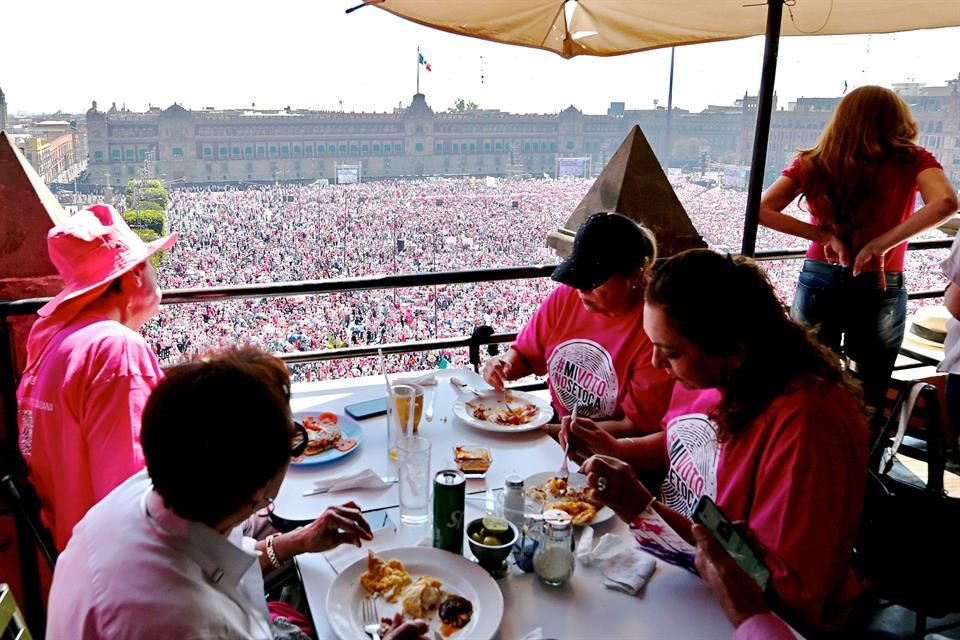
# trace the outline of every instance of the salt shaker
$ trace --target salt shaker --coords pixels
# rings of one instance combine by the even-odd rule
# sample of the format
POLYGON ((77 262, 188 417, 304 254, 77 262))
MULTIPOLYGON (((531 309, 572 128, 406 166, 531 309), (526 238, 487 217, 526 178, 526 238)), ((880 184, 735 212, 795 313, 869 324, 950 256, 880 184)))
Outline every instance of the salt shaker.
POLYGON ((534 571, 543 583, 553 586, 559 586, 565 584, 573 574, 575 561, 572 545, 572 535, 573 529, 571 517, 567 513, 557 510, 548 510, 543 513, 543 530, 540 542, 536 549, 533 559, 534 571))
POLYGON ((518 530, 522 529, 524 522, 525 502, 524 485, 524 481, 519 475, 508 475, 505 481, 505 487, 503 497, 503 517, 517 526, 518 530))

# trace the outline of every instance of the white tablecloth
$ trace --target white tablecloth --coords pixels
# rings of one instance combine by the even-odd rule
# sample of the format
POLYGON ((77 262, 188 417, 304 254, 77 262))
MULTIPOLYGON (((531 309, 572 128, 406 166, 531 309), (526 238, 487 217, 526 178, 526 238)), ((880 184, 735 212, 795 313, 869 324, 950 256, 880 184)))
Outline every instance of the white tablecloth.
MULTIPOLYGON (((657 569, 640 595, 632 596, 604 587, 602 575, 597 569, 577 564, 572 580, 565 586, 556 588, 543 585, 533 573, 524 574, 514 567, 515 574, 497 581, 504 598, 504 613, 496 639, 501 640, 518 640, 538 626, 543 629, 543 637, 561 640, 642 640, 646 639, 727 640, 733 635, 733 627, 704 583, 697 577, 682 569, 658 561, 657 569)), ((309 554, 297 558, 317 632, 317 640, 334 640, 336 636, 326 619, 326 601, 329 587, 337 575, 323 554, 309 554)), ((412 546, 430 530, 429 526, 415 528, 399 526, 397 546, 412 546)), ((623 522, 615 518, 595 528, 596 539, 609 531, 629 539, 629 530, 623 522)), ((483 515, 474 501, 467 501, 467 520, 483 515)), ((400 522, 396 510, 390 510, 393 521, 400 522)), ((381 556, 389 558, 389 551, 380 551, 381 556)), ((454 636, 454 640, 468 640, 454 636)))
MULTIPOLYGON (((452 409, 457 393, 448 380, 454 376, 482 385, 482 379, 471 371, 459 370, 437 371, 435 414, 432 421, 421 420, 420 433, 431 441, 431 472, 454 467, 453 446, 470 443, 487 446, 493 454, 493 463, 484 480, 468 480, 467 492, 481 491, 487 488, 502 488, 509 473, 518 473, 525 477, 532 473, 559 468, 563 455, 559 445, 540 430, 517 433, 497 433, 475 429, 453 416, 452 409)), ((313 480, 332 478, 371 468, 383 475, 395 475, 395 465, 389 467, 386 452, 387 433, 385 416, 358 421, 362 429, 362 443, 356 451, 338 460, 326 464, 306 467, 290 467, 275 503, 275 513, 284 519, 303 520, 315 518, 328 506, 353 499, 365 510, 394 507, 399 503, 396 484, 381 490, 355 490, 304 497, 303 491, 313 488, 313 480)), ((302 384, 295 386, 292 402, 293 412, 312 411, 332 411, 341 415, 345 405, 382 396, 385 392, 383 377, 367 377, 351 380, 302 384)))
MULTIPOLYGON (((498 581, 506 606, 497 639, 516 640, 540 626, 546 639, 634 640, 669 638, 688 640, 722 640, 730 637, 734 629, 703 582, 684 570, 660 562, 650 582, 638 597, 605 588, 599 570, 579 564, 570 583, 558 589, 542 585, 534 574, 524 574, 515 568, 515 574, 498 581)), ((434 421, 422 421, 420 431, 432 441, 431 470, 453 467, 452 449, 456 444, 474 443, 489 447, 495 460, 485 480, 468 480, 467 493, 503 487, 505 477, 512 472, 525 477, 535 473, 559 468, 563 456, 559 445, 541 431, 500 434, 474 429, 451 415, 456 393, 448 381, 452 374, 478 384, 481 380, 470 371, 439 371, 434 421)), ((354 453, 330 464, 289 470, 275 505, 275 513, 287 519, 307 519, 317 517, 328 505, 354 499, 365 511, 388 508, 394 523, 399 523, 396 486, 381 490, 350 491, 306 497, 301 492, 312 487, 313 480, 331 478, 369 467, 385 475, 393 473, 386 458, 386 417, 362 420, 363 445, 354 453)), ((345 404, 383 395, 385 388, 381 376, 296 386, 292 403, 295 411, 333 411, 342 415, 345 404)), ((297 559, 320 640, 332 640, 336 636, 326 620, 326 597, 336 573, 322 554, 308 554, 297 559)), ((412 546, 431 530, 430 525, 398 528, 397 545, 412 546)), ((618 518, 596 526, 596 537, 610 531, 629 539, 629 529, 618 518)), ((483 515, 483 501, 467 500, 467 519, 483 515)))

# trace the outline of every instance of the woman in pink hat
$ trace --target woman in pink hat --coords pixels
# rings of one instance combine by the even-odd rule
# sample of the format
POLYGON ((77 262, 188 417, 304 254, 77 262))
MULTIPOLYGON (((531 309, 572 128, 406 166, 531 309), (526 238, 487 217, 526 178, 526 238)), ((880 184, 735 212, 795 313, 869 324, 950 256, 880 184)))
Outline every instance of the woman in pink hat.
POLYGON ((29 468, 30 478, 40 498, 42 519, 51 530, 57 548, 63 550, 75 525, 91 506, 145 465, 140 442, 141 413, 150 394, 163 375, 157 358, 137 330, 158 312, 161 296, 155 269, 148 259, 157 251, 171 247, 176 240, 176 233, 145 244, 126 224, 116 210, 107 205, 95 205, 74 215, 48 233, 48 251, 66 287, 39 311, 27 341, 27 364, 18 392, 20 447, 29 468))

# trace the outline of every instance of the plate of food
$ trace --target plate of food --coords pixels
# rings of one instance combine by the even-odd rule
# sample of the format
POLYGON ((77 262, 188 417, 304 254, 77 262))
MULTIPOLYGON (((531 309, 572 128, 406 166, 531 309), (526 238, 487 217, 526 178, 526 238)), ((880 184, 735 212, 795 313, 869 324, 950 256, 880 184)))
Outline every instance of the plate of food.
POLYGON ((294 420, 305 427, 308 438, 308 443, 303 454, 291 460, 291 466, 309 466, 328 463, 350 454, 358 448, 362 438, 362 430, 359 424, 347 417, 330 412, 298 412, 294 414, 294 420))
POLYGON ((566 481, 558 477, 556 472, 549 471, 531 475, 524 480, 524 488, 527 496, 541 505, 544 509, 558 509, 570 514, 576 526, 601 524, 615 515, 612 509, 596 501, 588 490, 587 477, 578 473, 571 473, 566 481))
POLYGON ((343 570, 332 583, 326 598, 327 620, 340 640, 351 640, 369 637, 364 633, 363 614, 364 599, 374 598, 380 620, 393 618, 395 614, 402 613, 406 619, 419 619, 429 623, 430 629, 426 636, 433 638, 435 633, 451 640, 490 640, 498 630, 503 613, 503 598, 499 587, 484 569, 460 555, 423 546, 385 550, 358 560, 343 570))
POLYGON ((528 393, 510 390, 503 392, 492 391, 481 395, 467 394, 457 399, 453 408, 454 415, 469 425, 482 430, 497 432, 522 432, 534 430, 549 422, 553 415, 553 408, 549 401, 528 393))

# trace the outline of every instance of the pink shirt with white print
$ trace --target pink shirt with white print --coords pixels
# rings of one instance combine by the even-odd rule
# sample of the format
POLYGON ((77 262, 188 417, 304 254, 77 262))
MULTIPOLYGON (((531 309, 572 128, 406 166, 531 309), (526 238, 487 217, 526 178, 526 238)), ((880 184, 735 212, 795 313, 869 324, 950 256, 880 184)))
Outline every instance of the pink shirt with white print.
MULTIPOLYGON (((771 572, 771 585, 781 601, 808 623, 818 626, 840 619, 860 589, 851 567, 853 543, 859 526, 866 477, 868 430, 861 414, 847 390, 818 382, 803 383, 775 399, 746 429, 720 444, 716 443, 716 426, 709 417, 722 398, 716 389, 688 390, 678 384, 666 420, 665 454, 670 468, 661 488, 663 503, 689 518, 700 495, 710 495, 732 522, 743 521, 771 572)), ((692 567, 692 546, 669 539, 664 542, 646 532, 663 527, 663 520, 649 509, 631 524, 640 543, 647 547, 657 542, 677 565, 692 567)))
POLYGON ((527 361, 534 373, 541 375, 547 374, 553 404, 560 417, 570 414, 575 404, 579 407, 577 415, 594 419, 619 419, 625 416, 636 426, 648 432, 659 431, 662 416, 668 407, 673 381, 666 372, 652 365, 652 344, 643 330, 643 304, 624 315, 614 318, 586 310, 574 288, 560 284, 540 306, 518 336, 513 346, 527 361))

